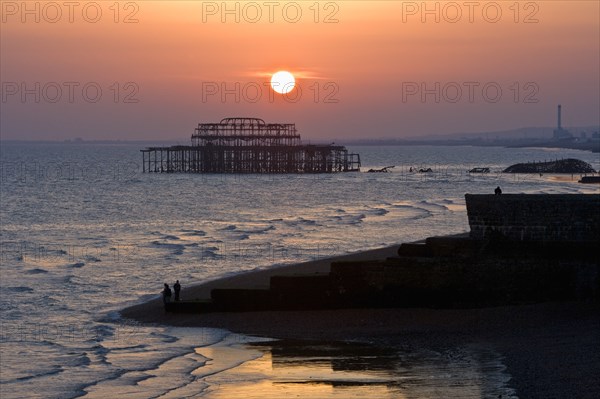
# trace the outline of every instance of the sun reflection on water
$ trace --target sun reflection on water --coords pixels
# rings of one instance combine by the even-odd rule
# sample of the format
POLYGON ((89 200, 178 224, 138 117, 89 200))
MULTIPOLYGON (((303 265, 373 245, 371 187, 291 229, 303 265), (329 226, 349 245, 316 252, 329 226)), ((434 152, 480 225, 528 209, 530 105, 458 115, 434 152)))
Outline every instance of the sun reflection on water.
POLYGON ((204 380, 209 386, 202 397, 211 398, 281 398, 285 397, 308 398, 434 398, 484 398, 491 397, 516 398, 512 389, 506 386, 510 377, 506 372, 500 356, 489 348, 478 346, 451 348, 441 351, 414 348, 410 350, 353 343, 311 343, 296 341, 257 342, 243 348, 220 347, 198 348, 197 352, 211 359, 219 359, 216 368, 223 370, 222 363, 230 363, 236 351, 252 351, 259 356, 216 374, 208 375, 204 380))

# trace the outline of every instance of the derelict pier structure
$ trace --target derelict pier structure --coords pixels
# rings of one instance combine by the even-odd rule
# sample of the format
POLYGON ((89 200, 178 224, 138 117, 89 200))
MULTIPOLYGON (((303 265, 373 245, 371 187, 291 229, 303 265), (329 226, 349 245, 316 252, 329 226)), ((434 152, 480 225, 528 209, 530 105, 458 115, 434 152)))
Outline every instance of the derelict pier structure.
POLYGON ((360 170, 360 154, 352 154, 343 146, 331 144, 303 144, 294 124, 265 123, 261 118, 226 118, 217 123, 200 123, 191 138, 191 146, 149 147, 143 150, 143 172, 170 173, 182 172, 187 173, 330 173, 356 171, 360 170))

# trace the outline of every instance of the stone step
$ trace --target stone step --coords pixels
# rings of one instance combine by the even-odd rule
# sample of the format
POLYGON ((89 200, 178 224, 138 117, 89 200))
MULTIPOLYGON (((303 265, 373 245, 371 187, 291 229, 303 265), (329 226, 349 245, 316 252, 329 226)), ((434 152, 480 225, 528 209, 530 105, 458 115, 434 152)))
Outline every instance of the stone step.
POLYGON ((165 309, 167 312, 178 313, 204 313, 213 311, 213 305, 212 301, 180 301, 176 302, 172 302, 165 304, 165 309))
POLYGON ((211 292, 211 296, 213 303, 213 311, 234 311, 239 312, 268 310, 273 308, 271 290, 251 289, 213 289, 211 292))
POLYGON ((398 251, 398 255, 404 257, 408 256, 409 257, 413 256, 418 257, 427 257, 432 256, 430 249, 425 243, 404 243, 400 245, 398 251))

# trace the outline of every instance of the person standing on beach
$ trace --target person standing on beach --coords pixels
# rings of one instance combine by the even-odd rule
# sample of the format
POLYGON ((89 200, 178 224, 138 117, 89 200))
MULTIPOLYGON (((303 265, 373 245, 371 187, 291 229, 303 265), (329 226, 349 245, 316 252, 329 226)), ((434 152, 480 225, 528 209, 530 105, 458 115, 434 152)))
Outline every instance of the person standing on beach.
POLYGON ((179 280, 178 279, 174 285, 174 293, 175 295, 174 300, 175 302, 179 302, 180 300, 180 294, 181 286, 179 282, 179 280))
POLYGON ((168 284, 166 283, 164 283, 164 288, 162 292, 163 296, 163 302, 166 306, 167 303, 170 303, 172 292, 168 284))

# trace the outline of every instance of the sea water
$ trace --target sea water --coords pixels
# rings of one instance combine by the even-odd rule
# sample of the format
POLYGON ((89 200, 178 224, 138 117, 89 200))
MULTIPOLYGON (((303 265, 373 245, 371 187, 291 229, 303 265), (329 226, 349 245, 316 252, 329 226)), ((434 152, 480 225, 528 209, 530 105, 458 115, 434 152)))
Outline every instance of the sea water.
MULTIPOLYGON (((600 169, 599 154, 570 150, 416 146, 362 147, 349 148, 362 156, 363 172, 322 175, 211 175, 142 173, 140 144, 44 143, 1 143, 1 177, 0 392, 1 398, 150 397, 224 397, 285 394, 287 385, 272 385, 284 376, 308 374, 324 364, 296 363, 299 369, 273 368, 272 353, 246 347, 255 338, 236 335, 224 330, 143 326, 119 318, 118 309, 159 296, 163 284, 181 280, 185 299, 185 286, 245 271, 310 260, 468 230, 464 193, 492 193, 497 185, 506 193, 598 193, 598 188, 577 183, 579 176, 504 175, 498 172, 516 162, 579 158, 600 169), (491 174, 468 174, 472 167, 490 167, 491 174), (390 173, 364 173, 369 169, 393 165, 390 173), (431 173, 416 172, 431 167, 431 173)), ((316 396, 346 397, 380 381, 382 389, 408 377, 414 397, 429 397, 436 390, 450 397, 479 397, 483 391, 510 395, 500 358, 487 349, 457 348, 461 355, 448 362, 443 353, 431 353, 424 347, 418 351, 394 353, 399 363, 415 366, 394 374, 336 372, 330 358, 318 375, 340 380, 316 396)), ((305 387, 307 396, 320 386, 305 387)))

